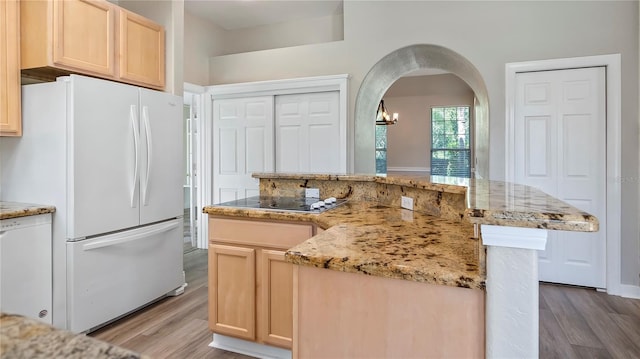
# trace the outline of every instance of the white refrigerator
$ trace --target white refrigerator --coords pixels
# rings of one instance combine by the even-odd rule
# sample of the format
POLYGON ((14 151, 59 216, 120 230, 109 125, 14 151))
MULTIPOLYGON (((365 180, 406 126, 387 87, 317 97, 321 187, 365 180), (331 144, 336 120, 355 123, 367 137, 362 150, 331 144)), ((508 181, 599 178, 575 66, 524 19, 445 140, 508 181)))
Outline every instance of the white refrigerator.
POLYGON ((53 325, 76 332, 90 331, 170 293, 179 293, 184 284, 182 252, 183 244, 183 163, 182 98, 171 94, 83 76, 72 75, 60 78, 55 82, 22 86, 23 134, 21 138, 2 138, 0 145, 1 182, 0 198, 4 200, 50 204, 57 208, 53 216, 53 303, 53 325))

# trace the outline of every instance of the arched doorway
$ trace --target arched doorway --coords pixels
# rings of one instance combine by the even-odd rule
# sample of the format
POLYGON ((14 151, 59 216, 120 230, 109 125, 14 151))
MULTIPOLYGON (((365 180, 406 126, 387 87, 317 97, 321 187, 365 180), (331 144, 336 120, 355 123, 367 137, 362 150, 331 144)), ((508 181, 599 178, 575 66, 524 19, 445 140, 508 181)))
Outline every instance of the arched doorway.
POLYGON ((374 65, 364 78, 357 95, 355 106, 354 169, 356 173, 375 173, 375 158, 374 147, 375 115, 378 104, 389 87, 397 80, 404 75, 417 70, 431 68, 440 69, 458 76, 467 83, 475 93, 477 100, 475 107, 475 142, 474 149, 476 156, 476 177, 487 178, 489 171, 489 114, 488 91, 480 73, 473 64, 461 55, 447 48, 438 45, 420 44, 398 49, 385 56, 374 65))

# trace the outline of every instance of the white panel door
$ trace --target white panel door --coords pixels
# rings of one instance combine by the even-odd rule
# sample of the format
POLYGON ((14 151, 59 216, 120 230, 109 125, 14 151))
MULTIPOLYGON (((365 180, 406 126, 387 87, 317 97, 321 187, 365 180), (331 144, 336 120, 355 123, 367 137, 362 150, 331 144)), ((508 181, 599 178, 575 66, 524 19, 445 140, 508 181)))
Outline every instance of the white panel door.
POLYGON ((183 215, 183 195, 184 171, 182 113, 182 98, 169 93, 140 89, 140 224, 152 223, 183 215))
POLYGON ((138 88, 123 84, 79 76, 71 76, 70 110, 68 120, 68 130, 70 141, 67 148, 68 154, 68 218, 67 237, 72 238, 80 238, 139 225, 139 188, 136 169, 136 144, 139 140, 138 95, 138 88))
POLYGON ((213 141, 214 145, 213 182, 214 191, 213 196, 214 203, 218 203, 259 195, 259 181, 251 176, 254 172, 273 172, 274 168, 273 127, 273 96, 267 96, 261 97, 214 100, 213 105, 213 141))
POLYGON ((276 130, 276 171, 285 172, 340 173, 340 162, 341 151, 340 140, 339 91, 332 92, 325 92, 276 96, 275 102, 276 106, 275 122, 276 130))
POLYGON ((597 217, 600 224, 600 231, 593 233, 549 231, 547 249, 539 253, 539 278, 544 281, 602 288, 606 287, 606 153, 605 72, 603 67, 522 73, 516 74, 515 113, 515 181, 535 187, 597 217))

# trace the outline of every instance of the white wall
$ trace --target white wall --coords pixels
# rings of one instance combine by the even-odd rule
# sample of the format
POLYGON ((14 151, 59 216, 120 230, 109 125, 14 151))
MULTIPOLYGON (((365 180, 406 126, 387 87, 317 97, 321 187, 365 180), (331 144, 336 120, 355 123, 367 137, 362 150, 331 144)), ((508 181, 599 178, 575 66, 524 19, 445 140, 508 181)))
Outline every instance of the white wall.
POLYGON ((405 77, 395 82, 384 95, 385 106, 389 113, 399 112, 399 123, 387 127, 387 168, 399 167, 420 168, 430 168, 430 145, 431 135, 430 116, 431 106, 466 105, 473 108, 474 93, 458 76, 448 74, 442 75, 405 77))
POLYGON ((302 20, 227 31, 227 37, 222 54, 230 54, 254 51, 328 42, 342 40, 343 38, 343 14, 302 20))
POLYGON ((184 22, 184 82, 205 86, 209 84, 209 58, 222 54, 226 37, 226 31, 220 27, 189 12, 185 11, 184 22))
MULTIPOLYGON (((401 47, 416 44, 436 44, 452 49, 471 61, 483 76, 489 93, 490 179, 504 179, 505 97, 505 63, 522 61, 619 53, 622 57, 622 177, 636 181, 622 181, 622 283, 638 285, 640 271, 638 237, 639 188, 638 183, 640 158, 638 112, 638 16, 638 1, 501 1, 497 2, 377 1, 345 1, 344 6, 344 41, 294 47, 215 57, 210 59, 210 84, 218 84, 345 73, 351 73, 349 115, 353 118, 354 101, 364 75, 380 58, 401 47)), ((373 150, 373 138, 359 138, 353 131, 354 125, 350 122, 350 145, 361 140, 373 150)), ((358 163, 359 159, 354 156, 352 165, 358 168, 374 168, 374 163, 358 163)))

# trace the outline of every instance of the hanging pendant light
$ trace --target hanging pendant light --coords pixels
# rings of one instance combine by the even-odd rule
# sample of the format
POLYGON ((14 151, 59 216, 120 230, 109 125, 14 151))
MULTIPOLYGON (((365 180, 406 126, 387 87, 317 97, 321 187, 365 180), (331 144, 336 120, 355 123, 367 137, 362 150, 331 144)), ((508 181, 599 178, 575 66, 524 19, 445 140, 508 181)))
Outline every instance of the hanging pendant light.
POLYGON ((398 113, 393 113, 393 117, 390 117, 390 116, 386 109, 384 105, 384 101, 382 100, 381 100, 378 107, 376 115, 376 125, 392 125, 397 123, 399 115, 398 113))

